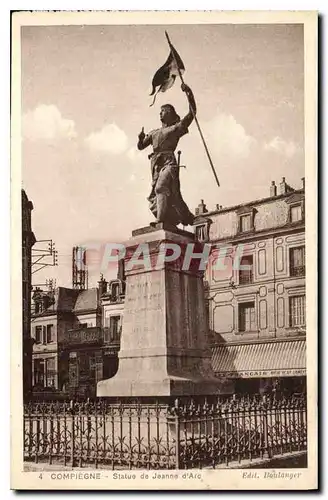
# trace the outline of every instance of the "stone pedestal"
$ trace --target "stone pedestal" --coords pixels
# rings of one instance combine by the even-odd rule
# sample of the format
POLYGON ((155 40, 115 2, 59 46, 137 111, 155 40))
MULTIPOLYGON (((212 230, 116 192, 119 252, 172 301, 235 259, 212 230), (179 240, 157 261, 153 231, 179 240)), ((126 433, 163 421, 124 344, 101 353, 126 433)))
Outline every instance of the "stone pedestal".
POLYGON ((126 244, 125 270, 126 274, 126 290, 118 373, 113 378, 99 382, 97 388, 97 397, 124 396, 175 396, 219 393, 220 381, 214 376, 211 366, 211 354, 208 344, 208 328, 204 301, 203 272, 199 270, 200 259, 194 259, 187 269, 183 269, 184 256, 188 244, 195 245, 193 252, 202 252, 202 245, 196 243, 193 234, 160 224, 154 225, 134 232, 132 237, 126 244), (181 250, 181 257, 171 262, 163 262, 165 253, 171 255, 164 247, 165 243, 178 245, 181 250), (137 257, 136 251, 140 252, 140 260, 131 270, 131 256, 137 257))

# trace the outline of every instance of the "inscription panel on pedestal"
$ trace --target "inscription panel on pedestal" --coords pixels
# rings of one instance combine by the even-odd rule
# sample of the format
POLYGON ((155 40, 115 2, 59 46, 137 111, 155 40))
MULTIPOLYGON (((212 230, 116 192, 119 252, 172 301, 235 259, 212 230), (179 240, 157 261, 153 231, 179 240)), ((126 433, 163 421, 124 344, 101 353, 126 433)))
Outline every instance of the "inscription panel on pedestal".
POLYGON ((137 349, 155 346, 164 345, 161 341, 161 336, 159 333, 159 329, 163 328, 165 320, 165 286, 163 278, 163 274, 160 270, 150 273, 146 273, 129 276, 127 281, 126 296, 125 301, 122 334, 122 349, 137 349))

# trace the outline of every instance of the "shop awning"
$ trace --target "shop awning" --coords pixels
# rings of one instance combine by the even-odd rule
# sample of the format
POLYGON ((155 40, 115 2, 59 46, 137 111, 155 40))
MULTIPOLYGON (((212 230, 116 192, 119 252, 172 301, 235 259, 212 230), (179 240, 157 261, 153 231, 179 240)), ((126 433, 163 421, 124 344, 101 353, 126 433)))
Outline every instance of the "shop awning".
POLYGON ((305 339, 293 341, 283 341, 260 343, 238 344, 228 345, 228 344, 214 346, 212 352, 212 363, 213 369, 217 376, 229 378, 250 378, 273 377, 300 376, 306 375, 306 344, 305 339))

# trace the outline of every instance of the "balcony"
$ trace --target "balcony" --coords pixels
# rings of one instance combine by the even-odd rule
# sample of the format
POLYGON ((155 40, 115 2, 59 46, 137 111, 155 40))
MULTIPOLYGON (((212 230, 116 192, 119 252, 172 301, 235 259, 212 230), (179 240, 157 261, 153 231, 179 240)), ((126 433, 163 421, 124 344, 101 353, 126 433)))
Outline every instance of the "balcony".
POLYGON ((294 267, 290 267, 290 276, 293 277, 301 277, 305 276, 305 266, 292 266, 294 267))
POLYGON ((61 340, 61 343, 66 346, 68 345, 91 344, 101 344, 103 339, 102 329, 99 327, 85 327, 81 328, 78 328, 67 330, 61 340))
POLYGON ((239 276, 239 284, 241 285, 252 284, 253 282, 253 275, 252 271, 240 271, 239 276))

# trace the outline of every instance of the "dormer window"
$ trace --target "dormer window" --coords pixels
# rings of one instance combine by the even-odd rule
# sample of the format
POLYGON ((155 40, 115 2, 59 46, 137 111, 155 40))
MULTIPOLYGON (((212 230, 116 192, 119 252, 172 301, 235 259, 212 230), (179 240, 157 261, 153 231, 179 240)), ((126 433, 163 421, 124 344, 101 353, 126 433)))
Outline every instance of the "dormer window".
POLYGON ((302 208, 301 204, 297 204, 290 207, 290 220, 293 224, 293 222, 301 221, 303 217, 302 216, 302 208))
POLYGON ((118 300, 119 296, 119 283, 113 283, 111 287, 111 299, 114 301, 118 300))
POLYGON ((207 240, 207 236, 206 232, 207 233, 205 224, 203 225, 199 225, 201 226, 196 227, 196 236, 197 240, 202 242, 207 240))
POLYGON ((250 231, 251 229, 251 215, 249 214, 245 215, 240 216, 240 231, 243 232, 250 231))
POLYGON ((289 206, 288 216, 288 220, 287 222, 291 223, 295 223, 304 220, 304 194, 302 193, 295 193, 288 198, 287 197, 286 202, 289 206))
POLYGON ((111 302, 116 302, 122 300, 122 298, 124 294, 124 285, 121 281, 116 279, 109 282, 109 297, 111 302))
POLYGON ((209 241, 209 229, 212 222, 210 218, 201 217, 196 220, 195 227, 195 235, 197 240, 202 243, 209 241))
POLYGON ((238 224, 238 231, 242 233, 247 232, 254 230, 254 219, 256 211, 256 209, 248 206, 249 207, 244 207, 240 208, 237 212, 237 216, 239 217, 238 224))

